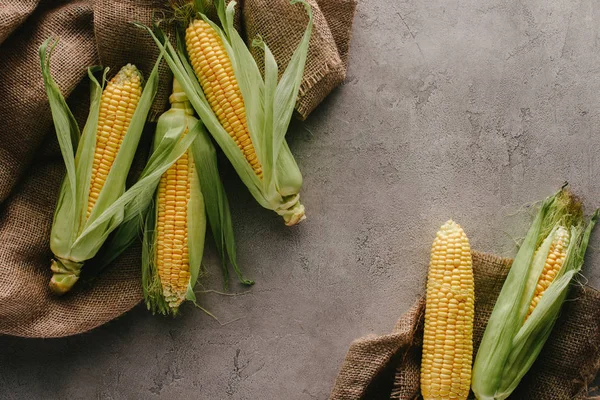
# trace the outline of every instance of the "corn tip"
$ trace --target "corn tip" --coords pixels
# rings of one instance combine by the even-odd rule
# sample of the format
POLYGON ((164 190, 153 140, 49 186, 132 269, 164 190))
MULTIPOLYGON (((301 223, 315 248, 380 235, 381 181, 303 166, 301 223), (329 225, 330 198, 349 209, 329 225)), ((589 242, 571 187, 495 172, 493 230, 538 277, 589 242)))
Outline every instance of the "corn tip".
POLYGON ((112 78, 111 82, 116 84, 120 84, 131 81, 136 80, 141 80, 142 77, 140 72, 134 64, 128 63, 120 69, 118 73, 112 78))

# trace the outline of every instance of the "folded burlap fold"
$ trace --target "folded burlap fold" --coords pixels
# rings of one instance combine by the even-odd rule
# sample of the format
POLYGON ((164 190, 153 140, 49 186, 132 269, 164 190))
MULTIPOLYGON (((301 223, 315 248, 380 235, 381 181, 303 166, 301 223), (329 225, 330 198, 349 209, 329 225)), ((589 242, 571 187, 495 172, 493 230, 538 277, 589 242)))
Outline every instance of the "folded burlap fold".
MULTIPOLYGON (((61 39, 52 56, 52 73, 81 125, 87 114, 89 94, 86 67, 100 63, 115 71, 128 62, 136 64, 147 76, 158 55, 157 47, 143 30, 135 27, 130 22, 149 24, 154 20, 169 16, 168 0, 83 0, 77 1, 15 0, 0 9, 0 58, 4 66, 0 70, 0 160, 0 333, 29 337, 56 337, 76 334, 96 327, 126 312, 141 300, 140 271, 140 248, 134 248, 118 260, 110 273, 102 274, 91 287, 80 286, 74 293, 59 299, 51 295, 48 289, 51 254, 48 243, 53 212, 64 171, 41 74, 38 49, 45 39, 51 36, 61 39)), ((305 118, 328 93, 344 79, 350 33, 357 0, 320 0, 312 3, 315 16, 315 26, 301 93, 296 109, 301 118, 305 118)), ((305 13, 300 5, 290 6, 289 0, 246 0, 238 4, 239 24, 250 41, 254 35, 261 34, 274 53, 281 67, 285 67, 299 37, 305 29, 305 13)), ((163 65, 160 76, 161 84, 153 110, 155 118, 166 107, 171 81, 167 68, 163 65)))
MULTIPOLYGON (((588 399, 588 385, 593 381, 600 366, 600 292, 588 286, 574 286, 551 336, 538 359, 515 392, 511 395, 510 399, 547 400, 588 399)), ((401 317, 390 334, 381 336, 370 336, 356 340, 350 347, 331 393, 330 400, 357 400, 420 399, 419 378, 425 302, 421 297, 412 308, 401 317)), ((511 260, 473 251, 473 264, 475 279, 475 293, 474 350, 478 348, 487 322, 510 266, 511 260)))

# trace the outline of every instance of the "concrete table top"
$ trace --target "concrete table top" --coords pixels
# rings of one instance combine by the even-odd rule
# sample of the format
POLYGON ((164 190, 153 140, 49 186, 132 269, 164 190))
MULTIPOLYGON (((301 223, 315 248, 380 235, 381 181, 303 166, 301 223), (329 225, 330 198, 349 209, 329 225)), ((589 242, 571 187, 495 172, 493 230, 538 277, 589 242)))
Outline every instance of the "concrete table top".
MULTIPOLYGON (((108 325, 76 337, 51 341, 0 337, 0 399, 326 399, 351 340, 370 333, 385 334, 423 291, 431 242, 439 226, 451 217, 463 226, 474 249, 511 257, 515 251, 513 239, 523 236, 530 222, 525 206, 552 194, 566 180, 585 201, 588 213, 600 205, 600 135, 600 42, 598 37, 600 10, 593 1, 408 0, 404 1, 364 0, 359 5, 354 27, 347 80, 304 122, 294 122, 287 137, 306 179, 302 197, 309 218, 299 226, 287 229, 276 215, 259 207, 230 170, 225 172, 236 228, 240 266, 258 283, 246 294, 230 298, 209 292, 200 296, 200 303, 227 324, 222 326, 193 306, 186 306, 178 319, 154 317, 141 306, 108 325)), ((591 284, 600 287, 600 258, 600 235, 594 235, 585 272, 591 284)), ((218 289, 222 286, 213 248, 207 249, 205 288, 218 289)), ((234 283, 232 290, 242 293, 245 289, 234 283)))

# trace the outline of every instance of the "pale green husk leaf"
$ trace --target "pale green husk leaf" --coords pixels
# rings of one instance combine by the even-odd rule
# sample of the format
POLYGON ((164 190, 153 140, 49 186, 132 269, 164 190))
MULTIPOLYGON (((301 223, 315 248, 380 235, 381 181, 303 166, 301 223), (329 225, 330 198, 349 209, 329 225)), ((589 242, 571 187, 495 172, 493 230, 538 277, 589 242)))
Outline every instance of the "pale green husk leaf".
POLYGON ((194 174, 191 180, 191 195, 188 204, 188 213, 187 217, 188 229, 188 245, 190 268, 190 279, 188 285, 186 296, 186 300, 196 303, 196 297, 193 289, 199 278, 204 249, 207 220, 206 222, 205 202, 200 183, 198 178, 198 174, 194 174))
POLYGON ((585 252, 589 241, 589 237, 598 217, 596 211, 584 233, 581 214, 574 202, 563 200, 572 198, 562 190, 543 201, 522 245, 519 250, 497 300, 482 339, 472 371, 472 389, 478 399, 498 400, 507 398, 517 386, 538 356, 551 332, 568 292, 570 282, 581 269, 585 252), (570 240, 566 255, 565 261, 555 279, 544 293, 531 315, 527 318, 528 311, 553 238, 559 225, 565 226, 570 232, 570 240))
POLYGON ((217 163, 216 151, 206 131, 202 129, 191 148, 200 184, 204 198, 208 220, 221 262, 226 287, 228 280, 227 260, 231 264, 241 284, 250 285, 254 284, 252 280, 245 279, 237 263, 236 248, 233 227, 228 200, 220 178, 217 163))

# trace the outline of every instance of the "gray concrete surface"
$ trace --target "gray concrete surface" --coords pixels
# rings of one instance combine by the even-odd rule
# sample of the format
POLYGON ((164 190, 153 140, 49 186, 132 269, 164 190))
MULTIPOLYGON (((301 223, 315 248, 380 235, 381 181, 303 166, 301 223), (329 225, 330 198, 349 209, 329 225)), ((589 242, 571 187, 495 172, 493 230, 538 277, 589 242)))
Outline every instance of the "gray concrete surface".
MULTIPOLYGON (((277 216, 259 208, 231 173, 227 173, 237 229, 240 262, 257 284, 249 294, 230 298, 206 293, 200 302, 229 324, 222 326, 191 306, 176 320, 153 317, 140 307, 104 327, 78 337, 41 341, 0 337, 0 399, 326 399, 350 341, 367 333, 387 333, 423 290, 430 244, 439 225, 452 217, 464 227, 475 249, 510 256, 514 254, 513 238, 523 235, 530 219, 523 206, 549 195, 567 179, 590 209, 600 206, 599 174, 600 64, 599 5, 591 0, 503 0, 364 0, 358 5, 347 80, 305 123, 294 123, 288 137, 306 177, 303 198, 309 219, 296 229, 284 228, 277 216)), ((592 248, 585 272, 591 283, 600 286, 599 252, 592 248)), ((218 271, 213 270, 205 286, 219 289, 218 271)), ((593 247, 600 248, 600 235, 594 236, 593 247)))

